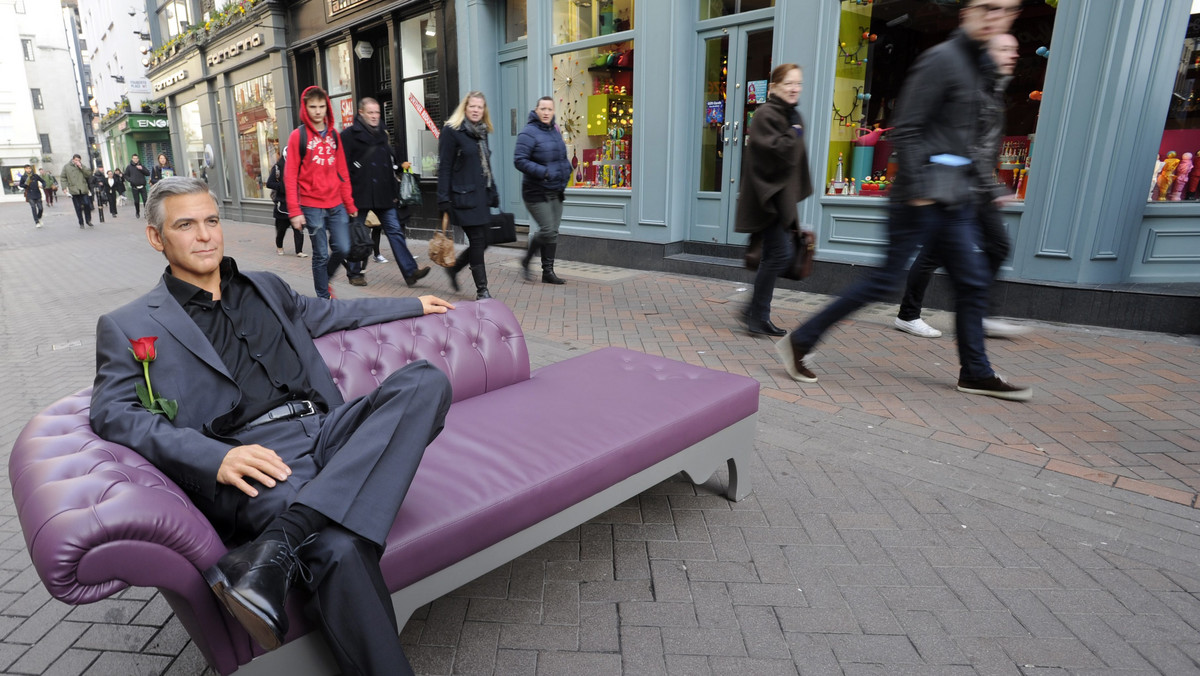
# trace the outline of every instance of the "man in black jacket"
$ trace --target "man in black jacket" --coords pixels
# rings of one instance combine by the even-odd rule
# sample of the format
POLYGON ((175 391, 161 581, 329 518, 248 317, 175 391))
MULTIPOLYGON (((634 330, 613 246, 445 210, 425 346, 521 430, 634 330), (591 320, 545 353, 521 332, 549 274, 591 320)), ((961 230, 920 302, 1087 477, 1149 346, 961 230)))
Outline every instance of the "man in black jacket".
POLYGON ((895 289, 918 246, 930 247, 944 264, 955 286, 957 343, 960 363, 958 391, 1024 402, 1032 397, 1032 389, 1013 385, 993 371, 986 354, 982 324, 990 281, 989 266, 981 251, 981 238, 974 206, 974 191, 986 187, 973 159, 973 149, 979 145, 985 131, 980 125, 982 107, 994 88, 994 66, 984 47, 996 35, 1007 32, 1020 9, 1021 0, 968 0, 960 11, 960 27, 944 42, 924 52, 912 66, 900 94, 894 128, 890 135, 899 159, 898 177, 890 192, 888 227, 889 242, 884 264, 845 292, 842 296, 778 342, 777 351, 792 379, 813 383, 818 379, 803 361, 833 324, 870 302, 881 300, 895 289))
MULTIPOLYGON (((364 224, 368 210, 375 213, 388 239, 398 266, 408 286, 413 286, 431 270, 428 266, 419 268, 407 246, 403 226, 409 216, 407 207, 398 203, 398 183, 396 176, 397 166, 387 132, 380 124, 381 115, 380 106, 374 98, 366 97, 359 102, 358 113, 353 124, 341 132, 341 142, 349 170, 354 202, 358 206, 357 225, 364 224)), ((362 279, 362 264, 355 262, 348 273, 353 284, 362 279)), ((365 280, 356 283, 365 284, 365 280)))
POLYGON ((129 185, 132 200, 135 207, 136 217, 140 218, 141 204, 147 200, 147 181, 150 171, 142 165, 137 154, 133 154, 129 164, 124 171, 125 178, 129 185))

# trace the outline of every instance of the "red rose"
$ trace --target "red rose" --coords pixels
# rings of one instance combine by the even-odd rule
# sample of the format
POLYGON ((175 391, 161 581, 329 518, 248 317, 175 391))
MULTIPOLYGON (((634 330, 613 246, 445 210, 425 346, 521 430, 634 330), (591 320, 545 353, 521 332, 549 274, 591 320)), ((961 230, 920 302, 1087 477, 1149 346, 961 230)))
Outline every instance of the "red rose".
POLYGON ((136 360, 140 362, 145 362, 154 361, 156 357, 156 352, 154 344, 158 337, 143 337, 135 340, 130 339, 131 348, 136 360))

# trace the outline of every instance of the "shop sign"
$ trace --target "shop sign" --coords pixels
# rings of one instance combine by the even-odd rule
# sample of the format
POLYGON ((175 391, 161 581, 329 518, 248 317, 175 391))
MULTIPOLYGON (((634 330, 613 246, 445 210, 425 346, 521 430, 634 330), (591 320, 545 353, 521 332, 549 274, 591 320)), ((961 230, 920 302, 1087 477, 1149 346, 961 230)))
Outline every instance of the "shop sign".
POLYGON ((328 17, 333 17, 350 10, 356 7, 364 4, 371 0, 327 0, 328 17))
POLYGON ((153 87, 155 91, 160 91, 189 78, 187 70, 181 69, 175 73, 155 83, 153 87))
POLYGON ((128 91, 131 93, 147 94, 151 92, 151 86, 149 78, 129 78, 128 83, 128 91))
POLYGON ((168 124, 166 119, 159 118, 157 119, 137 119, 133 120, 133 126, 137 129, 143 129, 166 128, 168 124))
POLYGON ((254 48, 259 47, 263 44, 263 37, 261 33, 258 33, 229 45, 219 51, 207 54, 206 61, 207 65, 211 67, 219 64, 228 59, 238 56, 247 51, 254 48))
POLYGON ((410 93, 409 100, 410 103, 432 133, 435 139, 440 137, 440 131, 435 124, 425 108, 413 93, 410 93))

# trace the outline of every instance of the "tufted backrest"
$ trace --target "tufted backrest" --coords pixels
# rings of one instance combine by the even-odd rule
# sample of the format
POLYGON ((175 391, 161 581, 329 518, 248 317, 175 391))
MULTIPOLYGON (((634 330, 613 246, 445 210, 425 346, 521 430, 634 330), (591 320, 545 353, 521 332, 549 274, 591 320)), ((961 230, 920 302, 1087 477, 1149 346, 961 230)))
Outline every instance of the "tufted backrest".
POLYGON ((315 342, 343 396, 348 400, 368 393, 376 388, 388 374, 411 362, 424 359, 444 372, 451 380, 454 402, 530 379, 530 362, 522 330, 511 310, 496 300, 456 303, 456 309, 446 313, 384 323, 328 334, 319 338, 315 342))

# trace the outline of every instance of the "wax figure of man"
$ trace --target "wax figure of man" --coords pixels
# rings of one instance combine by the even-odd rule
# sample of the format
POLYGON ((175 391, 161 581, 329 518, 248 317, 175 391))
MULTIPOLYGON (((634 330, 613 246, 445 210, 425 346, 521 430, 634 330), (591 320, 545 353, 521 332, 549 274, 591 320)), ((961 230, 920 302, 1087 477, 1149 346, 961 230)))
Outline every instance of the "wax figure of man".
MULTIPOLYGON (((975 201, 985 254, 989 264, 993 283, 1011 248, 1011 242, 998 209, 1004 202, 1013 199, 1013 192, 1007 187, 993 179, 1003 139, 1005 120, 1005 93, 1018 59, 1018 42, 1016 37, 1004 32, 989 41, 987 49, 997 74, 992 95, 984 99, 980 123, 984 133, 974 156, 982 185, 976 190, 975 201)), ((941 335, 940 331, 928 325, 921 317, 923 298, 933 274, 940 265, 931 248, 922 250, 910 268, 903 298, 894 324, 899 330, 922 337, 935 338, 941 335)), ((1027 333, 1029 328, 997 319, 984 317, 983 324, 985 335, 992 337, 1011 337, 1027 333)))
POLYGON ((297 294, 277 276, 262 272, 240 273, 233 259, 223 256, 223 238, 216 200, 203 180, 173 176, 158 182, 149 195, 147 239, 170 263, 152 292, 100 318, 97 330, 97 372, 91 405, 91 425, 100 436, 137 450, 183 488, 232 549, 203 574, 224 605, 265 649, 277 648, 289 628, 283 600, 297 575, 312 595, 305 613, 321 628, 344 674, 412 674, 400 646, 396 618, 378 565, 384 542, 426 446, 441 431, 451 395, 446 376, 423 360, 392 373, 373 393, 344 402, 312 339, 336 330, 452 309, 451 304, 432 296, 331 302, 297 294), (156 336, 154 360, 149 370, 154 400, 148 408, 135 391, 145 380, 142 366, 131 353, 131 341, 156 336), (154 410, 178 407, 172 418, 154 410))
MULTIPOLYGON (((396 161, 386 129, 382 126, 380 105, 374 98, 366 97, 360 101, 354 123, 342 131, 341 140, 348 166, 354 201, 359 210, 356 218, 364 222, 368 211, 375 213, 387 238, 406 284, 410 287, 429 274, 429 266, 419 267, 407 246, 403 225, 409 218, 409 208, 399 204, 399 187, 395 172, 402 168, 396 161)), ((355 273, 361 275, 362 271, 356 266, 355 273)))
POLYGON ((961 26, 944 42, 922 53, 910 70, 900 94, 894 128, 890 135, 900 162, 897 179, 891 189, 888 222, 889 240, 885 262, 776 344, 789 376, 800 382, 816 382, 817 377, 803 361, 833 324, 870 302, 883 300, 897 285, 918 246, 929 247, 939 257, 954 283, 957 339, 960 367, 957 389, 962 392, 1023 401, 1032 398, 1032 389, 1014 386, 993 371, 986 354, 982 324, 990 281, 989 268, 980 249, 981 239, 973 202, 974 189, 981 183, 971 153, 982 137, 979 121, 983 100, 993 92, 994 67, 984 47, 991 38, 1007 31, 1020 10, 1021 0, 968 0, 960 11, 961 26))
POLYGON ((350 250, 349 220, 357 215, 343 149, 337 132, 329 121, 331 102, 325 91, 319 87, 311 86, 302 93, 301 126, 291 132, 287 144, 288 160, 285 166, 284 184, 289 217, 294 228, 306 227, 312 244, 312 268, 315 291, 318 297, 329 299, 332 295, 330 280, 350 250))

